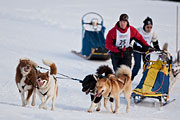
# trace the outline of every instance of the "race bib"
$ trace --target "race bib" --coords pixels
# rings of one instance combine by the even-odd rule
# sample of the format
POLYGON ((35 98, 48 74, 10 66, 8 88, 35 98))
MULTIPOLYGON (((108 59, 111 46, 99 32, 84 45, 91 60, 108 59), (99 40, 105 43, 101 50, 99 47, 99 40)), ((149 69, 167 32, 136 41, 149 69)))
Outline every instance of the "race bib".
POLYGON ((130 37, 130 29, 129 27, 126 33, 122 33, 118 30, 116 30, 116 46, 122 49, 122 48, 126 48, 129 47, 130 37))
MULTIPOLYGON (((142 35, 142 36, 144 39, 148 44, 149 46, 151 44, 152 36, 152 32, 148 34, 145 34, 142 29, 138 32, 142 35)), ((137 45, 137 46, 141 46, 138 42, 137 45)))

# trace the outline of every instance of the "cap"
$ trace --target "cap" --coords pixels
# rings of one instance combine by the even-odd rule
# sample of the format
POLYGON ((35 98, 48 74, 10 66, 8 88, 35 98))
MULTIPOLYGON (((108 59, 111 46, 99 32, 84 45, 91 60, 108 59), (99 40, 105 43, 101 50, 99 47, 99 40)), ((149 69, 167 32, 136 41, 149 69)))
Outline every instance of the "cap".
POLYGON ((148 17, 143 21, 144 25, 145 26, 150 24, 153 25, 153 22, 151 18, 149 17, 148 17))
POLYGON ((129 18, 127 14, 121 14, 119 20, 122 21, 127 21, 127 23, 129 18))

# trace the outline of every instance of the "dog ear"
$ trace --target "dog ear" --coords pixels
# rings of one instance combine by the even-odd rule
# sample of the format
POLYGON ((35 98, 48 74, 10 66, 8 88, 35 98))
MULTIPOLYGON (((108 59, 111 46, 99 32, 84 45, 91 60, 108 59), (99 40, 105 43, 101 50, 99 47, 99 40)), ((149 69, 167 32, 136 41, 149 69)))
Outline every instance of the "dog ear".
POLYGON ((168 43, 164 43, 163 48, 163 50, 167 51, 168 47, 168 43))
POLYGON ((36 74, 39 75, 41 73, 40 70, 37 70, 36 74))
POLYGON ((102 78, 97 78, 97 82, 98 81, 102 78))
POLYGON ((108 85, 109 87, 111 84, 111 83, 110 79, 106 78, 106 82, 108 85))

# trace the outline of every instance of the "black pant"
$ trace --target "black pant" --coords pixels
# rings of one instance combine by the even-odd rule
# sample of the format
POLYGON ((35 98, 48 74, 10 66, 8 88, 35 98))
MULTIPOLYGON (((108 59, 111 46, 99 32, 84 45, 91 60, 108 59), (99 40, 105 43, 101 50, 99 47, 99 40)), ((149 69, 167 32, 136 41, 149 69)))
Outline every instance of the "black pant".
POLYGON ((137 75, 139 70, 141 67, 141 58, 143 58, 143 63, 144 61, 145 66, 148 66, 148 62, 146 62, 150 59, 150 55, 148 55, 145 59, 145 54, 140 53, 136 52, 133 53, 135 62, 132 72, 132 76, 131 79, 133 80, 136 75, 137 75))
POLYGON ((132 56, 131 52, 127 51, 123 52, 116 53, 112 52, 111 53, 111 58, 114 71, 115 71, 115 73, 118 68, 119 67, 121 67, 119 66, 123 64, 129 66, 131 69, 131 64, 132 56))

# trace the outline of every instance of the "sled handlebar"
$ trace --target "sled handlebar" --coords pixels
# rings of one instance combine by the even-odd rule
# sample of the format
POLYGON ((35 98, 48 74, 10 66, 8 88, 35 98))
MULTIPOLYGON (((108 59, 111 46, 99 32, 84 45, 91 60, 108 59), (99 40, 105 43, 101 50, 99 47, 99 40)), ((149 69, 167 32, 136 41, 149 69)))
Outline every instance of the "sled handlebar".
MULTIPOLYGON (((89 23, 82 23, 84 24, 93 25, 93 23, 91 22, 89 23)), ((97 23, 97 25, 103 25, 101 23, 97 23)))
POLYGON ((154 52, 156 52, 156 54, 159 54, 159 58, 161 58, 163 60, 167 61, 168 64, 170 60, 171 63, 172 61, 172 57, 171 53, 167 52, 169 51, 163 50, 154 50, 152 51, 147 51, 145 54, 145 58, 147 61, 151 61, 148 59, 148 56, 154 52))

